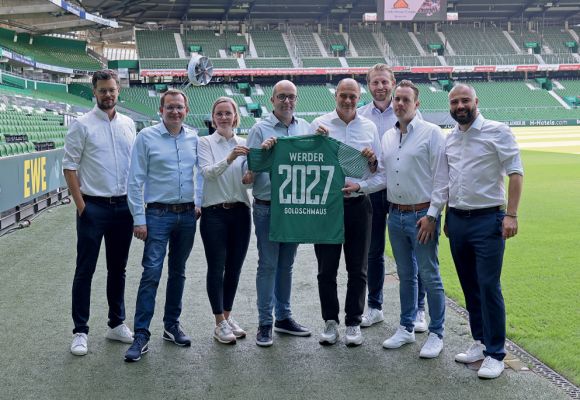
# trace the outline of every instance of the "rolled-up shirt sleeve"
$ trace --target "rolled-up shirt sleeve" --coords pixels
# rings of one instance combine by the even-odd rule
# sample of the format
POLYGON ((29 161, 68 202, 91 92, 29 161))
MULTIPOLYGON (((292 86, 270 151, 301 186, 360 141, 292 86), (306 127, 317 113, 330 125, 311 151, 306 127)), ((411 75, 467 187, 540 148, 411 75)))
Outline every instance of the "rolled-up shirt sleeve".
POLYGON ((502 125, 502 129, 498 129, 498 134, 496 142, 496 148, 499 159, 507 175, 516 174, 523 175, 524 173, 519 148, 514 135, 510 128, 506 125, 502 125))
POLYGON ((86 131, 84 126, 76 120, 70 126, 67 134, 65 138, 64 154, 63 159, 63 170, 73 170, 77 171, 79 169, 86 136, 86 131))

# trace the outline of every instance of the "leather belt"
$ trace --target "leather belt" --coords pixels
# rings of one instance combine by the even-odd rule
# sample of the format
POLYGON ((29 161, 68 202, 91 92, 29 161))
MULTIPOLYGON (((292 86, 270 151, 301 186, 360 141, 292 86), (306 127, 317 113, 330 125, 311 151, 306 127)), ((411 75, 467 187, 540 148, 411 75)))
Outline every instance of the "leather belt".
POLYGON ((426 202, 422 203, 409 205, 404 205, 393 203, 390 204, 392 209, 394 209, 403 212, 412 212, 421 211, 429 208, 430 206, 430 202, 426 202))
POLYGON ((213 209, 230 209, 242 207, 247 207, 247 205, 243 202, 233 202, 229 203, 225 202, 208 206, 202 208, 213 209))
POLYGON ((453 213, 460 216, 467 217, 482 215, 494 213, 505 210, 505 206, 504 205, 498 206, 468 210, 464 210, 450 207, 449 212, 453 213))
POLYGON ((147 208, 156 209, 160 209, 171 212, 176 213, 180 213, 193 210, 195 209, 195 203, 193 202, 184 203, 168 204, 155 202, 153 203, 147 203, 147 208))
POLYGON ((96 203, 107 204, 113 204, 126 203, 127 201, 127 197, 126 195, 120 196, 104 197, 96 196, 92 196, 83 194, 82 196, 85 201, 88 201, 96 203))
POLYGON ((255 204, 267 206, 269 206, 271 205, 271 201, 269 200, 262 200, 255 197, 254 196, 254 200, 255 204))

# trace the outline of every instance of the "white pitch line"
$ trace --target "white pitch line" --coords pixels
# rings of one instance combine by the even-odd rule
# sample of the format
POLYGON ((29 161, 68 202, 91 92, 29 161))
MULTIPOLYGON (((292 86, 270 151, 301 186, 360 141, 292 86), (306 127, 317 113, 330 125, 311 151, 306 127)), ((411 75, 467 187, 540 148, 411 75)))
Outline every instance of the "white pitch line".
POLYGON ((576 134, 564 134, 542 135, 537 135, 539 134, 531 135, 526 135, 524 136, 516 135, 516 139, 519 141, 520 140, 526 140, 547 139, 551 139, 568 138, 572 139, 576 138, 580 138, 580 133, 576 134))
POLYGON ((559 142, 541 142, 525 143, 521 143, 519 144, 520 148, 533 148, 556 147, 580 146, 580 141, 563 141, 559 142))

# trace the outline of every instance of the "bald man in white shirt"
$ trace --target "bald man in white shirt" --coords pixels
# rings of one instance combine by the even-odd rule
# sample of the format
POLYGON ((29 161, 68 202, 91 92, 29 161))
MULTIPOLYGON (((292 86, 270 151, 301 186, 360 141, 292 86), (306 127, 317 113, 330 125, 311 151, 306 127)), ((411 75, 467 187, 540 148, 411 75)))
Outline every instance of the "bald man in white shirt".
POLYGON ((478 372, 478 377, 490 379, 500 376, 504 368, 505 346, 505 308, 500 283, 501 272, 506 239, 514 237, 518 233, 517 212, 522 190, 523 170, 519 149, 511 129, 503 123, 485 119, 478 110, 478 99, 472 86, 458 84, 449 93, 450 114, 458 122, 446 139, 446 156, 448 164, 448 174, 437 182, 448 180, 448 188, 444 185, 440 187, 443 200, 448 195, 448 213, 446 219, 446 228, 450 241, 451 251, 466 302, 472 336, 475 341, 466 352, 457 354, 455 360, 462 363, 483 362, 478 372), (504 179, 507 174, 509 183, 506 209, 504 179))

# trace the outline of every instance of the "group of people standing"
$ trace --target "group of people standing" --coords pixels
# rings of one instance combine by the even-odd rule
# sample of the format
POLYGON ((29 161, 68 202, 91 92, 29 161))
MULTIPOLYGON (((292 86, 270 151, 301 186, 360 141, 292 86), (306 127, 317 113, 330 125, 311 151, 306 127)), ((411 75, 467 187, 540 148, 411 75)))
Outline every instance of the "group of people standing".
POLYGON ((109 339, 131 343, 124 360, 137 362, 148 349, 156 293, 168 247, 168 271, 163 338, 183 347, 192 344, 179 323, 187 260, 193 245, 198 217, 207 263, 207 291, 215 323, 213 338, 222 343, 234 343, 248 334, 231 315, 242 266, 247 252, 253 220, 258 252, 256 279, 258 320, 255 344, 264 347, 273 345, 273 331, 298 336, 311 336, 311 330, 294 320, 291 309, 292 270, 298 243, 270 241, 271 184, 269 173, 248 171, 247 157, 251 148, 271 149, 280 137, 314 134, 326 135, 361 152, 368 162, 368 173, 362 178, 347 177, 343 188, 344 236, 343 244, 314 244, 318 268, 317 280, 324 328, 318 337, 322 346, 338 343, 340 322, 336 275, 343 250, 348 274, 345 307, 345 345, 354 347, 363 343, 362 329, 382 321, 385 235, 387 230, 400 280, 400 327, 382 345, 390 350, 415 341, 415 332, 429 332, 419 357, 436 358, 444 346, 445 297, 437 257, 442 211, 447 210, 443 230, 449 237, 453 257, 466 300, 474 344, 454 359, 465 364, 483 360, 478 376, 491 379, 501 375, 505 353, 505 314, 500 278, 505 240, 517 234, 517 210, 521 193, 523 170, 516 141, 507 125, 485 119, 477 109, 478 101, 474 88, 459 83, 449 92, 450 114, 458 123, 446 138, 439 127, 423 120, 419 110, 419 90, 410 80, 397 83, 390 67, 379 63, 368 70, 367 84, 374 101, 358 109, 362 88, 353 78, 342 79, 335 88, 336 109, 309 123, 293 114, 299 97, 295 84, 283 79, 274 86, 271 99, 273 111, 253 126, 246 141, 233 133, 241 118, 236 104, 230 97, 219 97, 212 106, 213 134, 201 138, 182 124, 189 109, 186 94, 173 88, 161 95, 160 105, 161 123, 144 129, 136 136, 133 121, 115 111, 120 86, 114 70, 97 71, 93 76, 93 90, 97 103, 94 109, 73 123, 65 140, 64 174, 77 209, 77 260, 72 295, 74 330, 71 352, 76 355, 87 354, 91 281, 103 236, 106 244, 109 339), (133 332, 125 324, 124 300, 125 272, 132 235, 144 242, 143 271, 138 291, 133 332), (508 201, 505 207, 504 175, 509 175, 508 201), (428 327, 425 316, 425 296, 430 319, 428 327), (253 202, 247 194, 251 187, 253 202))

